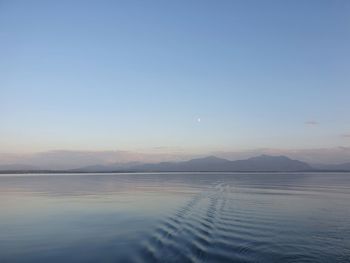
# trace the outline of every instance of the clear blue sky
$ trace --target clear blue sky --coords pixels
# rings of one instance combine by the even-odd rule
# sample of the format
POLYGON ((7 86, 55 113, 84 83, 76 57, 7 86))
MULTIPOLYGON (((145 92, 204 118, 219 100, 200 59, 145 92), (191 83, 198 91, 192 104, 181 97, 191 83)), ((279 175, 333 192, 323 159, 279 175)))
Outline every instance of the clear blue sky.
POLYGON ((95 150, 123 149, 127 150, 180 149, 187 151, 232 150, 264 147, 277 148, 306 148, 350 146, 350 125, 350 0, 310 1, 110 1, 0 1, 0 152, 21 152, 60 149, 95 150))

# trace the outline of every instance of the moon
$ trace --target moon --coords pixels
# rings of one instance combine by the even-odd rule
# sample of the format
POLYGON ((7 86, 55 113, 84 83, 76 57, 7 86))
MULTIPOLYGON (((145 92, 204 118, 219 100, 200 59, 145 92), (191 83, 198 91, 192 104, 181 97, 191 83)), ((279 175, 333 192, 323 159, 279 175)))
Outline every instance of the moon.
POLYGON ((199 118, 198 117, 197 122, 201 122, 201 118, 199 118))

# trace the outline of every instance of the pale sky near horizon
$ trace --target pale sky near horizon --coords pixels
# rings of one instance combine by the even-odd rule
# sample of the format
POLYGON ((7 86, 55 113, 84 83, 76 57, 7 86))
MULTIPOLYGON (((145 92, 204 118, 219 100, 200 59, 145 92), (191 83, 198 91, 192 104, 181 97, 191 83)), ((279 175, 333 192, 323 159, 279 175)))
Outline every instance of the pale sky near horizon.
POLYGON ((180 149, 185 152, 262 148, 280 148, 284 149, 350 147, 350 1, 223 1, 16 1, 0 0, 0 152, 30 152, 60 149, 83 150, 129 150, 180 149))

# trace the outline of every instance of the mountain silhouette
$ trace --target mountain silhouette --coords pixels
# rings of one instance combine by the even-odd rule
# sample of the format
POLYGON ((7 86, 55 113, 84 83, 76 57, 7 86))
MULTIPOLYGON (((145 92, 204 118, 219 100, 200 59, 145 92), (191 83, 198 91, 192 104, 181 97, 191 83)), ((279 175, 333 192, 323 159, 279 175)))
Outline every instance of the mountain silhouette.
POLYGON ((318 168, 324 170, 341 171, 350 171, 350 162, 346 162, 348 163, 335 164, 325 165, 321 165, 315 166, 318 168))
POLYGON ((305 172, 310 171, 350 171, 350 163, 328 165, 322 164, 310 166, 308 163, 292 159, 285 156, 273 156, 264 154, 246 159, 232 161, 214 156, 192 159, 187 161, 152 163, 130 162, 123 162, 107 164, 99 164, 86 166, 75 169, 46 169, 36 166, 18 164, 0 165, 0 172, 10 172, 10 173, 23 171, 24 172, 65 172, 83 173, 98 172, 296 172, 301 171, 305 172))
POLYGON ((253 157, 248 159, 242 160, 231 161, 213 156, 199 158, 181 162, 165 162, 153 164, 143 164, 128 168, 133 171, 163 172, 172 172, 170 171, 179 172, 197 172, 201 171, 218 172, 245 171, 308 171, 312 169, 309 164, 283 156, 279 156, 259 155, 261 156, 253 157))

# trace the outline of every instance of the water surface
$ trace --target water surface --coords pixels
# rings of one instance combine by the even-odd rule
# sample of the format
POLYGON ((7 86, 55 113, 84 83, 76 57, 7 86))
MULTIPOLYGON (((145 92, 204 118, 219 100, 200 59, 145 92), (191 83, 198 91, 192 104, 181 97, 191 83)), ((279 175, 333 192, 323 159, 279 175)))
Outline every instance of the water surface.
POLYGON ((350 262, 350 173, 145 173, 135 174, 84 174, 0 175, 0 262, 263 262, 350 262))

